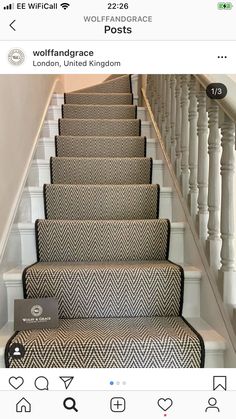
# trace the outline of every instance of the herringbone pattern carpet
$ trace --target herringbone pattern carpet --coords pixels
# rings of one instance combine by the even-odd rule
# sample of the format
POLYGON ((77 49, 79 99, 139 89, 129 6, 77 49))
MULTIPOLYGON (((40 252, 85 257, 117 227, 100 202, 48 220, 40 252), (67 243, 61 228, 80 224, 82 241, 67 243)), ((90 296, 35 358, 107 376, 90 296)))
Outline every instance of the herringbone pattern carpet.
POLYGON ((69 119, 64 118, 59 120, 59 131, 60 135, 85 136, 140 136, 141 125, 141 121, 136 119, 69 119))
POLYGON ((65 104, 62 108, 62 113, 64 118, 73 119, 132 119, 136 118, 137 108, 133 105, 115 105, 111 107, 110 105, 81 105, 65 104))
POLYGON ((138 136, 138 137, 133 136, 129 137, 102 137, 104 136, 97 137, 81 136, 83 137, 73 136, 56 136, 55 141, 57 157, 144 157, 146 150, 146 138, 138 136))
POLYGON ((132 94, 130 93, 75 93, 69 93, 65 94, 65 104, 88 105, 128 105, 132 104, 133 98, 132 94))
POLYGON ((51 179, 53 183, 64 184, 145 184, 150 183, 152 164, 152 162, 150 158, 99 158, 95 158, 55 157, 51 157, 51 179))
POLYGON ((9 357, 10 367, 15 368, 57 368, 65 367, 70 368, 162 368, 174 368, 182 366, 188 368, 199 367, 202 354, 198 336, 194 332, 181 317, 136 317, 132 318, 112 318, 66 319, 60 321, 60 327, 55 330, 44 329, 40 332, 34 330, 22 332, 12 339, 12 343, 22 343, 27 351, 23 358, 16 360, 9 357))
POLYGON ((56 156, 50 159, 51 185, 44 185, 45 220, 36 220, 37 263, 25 269, 23 276, 24 297, 29 299, 53 297, 58 300, 60 323, 59 329, 46 329, 17 332, 6 345, 6 366, 13 368, 44 368, 49 367, 66 368, 198 368, 204 366, 204 344, 201 338, 182 316, 184 273, 182 268, 168 260, 170 233, 170 221, 158 218, 159 206, 159 185, 151 185, 152 171, 152 159, 146 157, 146 139, 141 136, 141 122, 136 117, 136 109, 132 104, 130 75, 119 75, 110 77, 98 85, 65 95, 65 104, 63 108, 63 118, 59 120, 59 135, 55 138, 56 156), (19 359, 14 359, 9 352, 12 343, 21 343, 25 349, 25 355, 19 359))
POLYGON ((46 217, 47 219, 70 220, 110 220, 115 219, 119 220, 154 219, 158 217, 159 209, 159 189, 158 185, 152 185, 148 184, 144 185, 67 185, 50 184, 44 186, 44 194, 46 217))

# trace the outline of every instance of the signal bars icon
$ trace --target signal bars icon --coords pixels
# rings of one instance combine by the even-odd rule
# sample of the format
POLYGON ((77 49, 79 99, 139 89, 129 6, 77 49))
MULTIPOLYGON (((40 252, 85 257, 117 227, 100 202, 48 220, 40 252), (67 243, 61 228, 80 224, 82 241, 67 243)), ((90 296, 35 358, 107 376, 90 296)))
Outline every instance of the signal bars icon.
POLYGON ((12 3, 8 4, 8 5, 3 7, 4 10, 10 10, 14 9, 14 3, 12 3))

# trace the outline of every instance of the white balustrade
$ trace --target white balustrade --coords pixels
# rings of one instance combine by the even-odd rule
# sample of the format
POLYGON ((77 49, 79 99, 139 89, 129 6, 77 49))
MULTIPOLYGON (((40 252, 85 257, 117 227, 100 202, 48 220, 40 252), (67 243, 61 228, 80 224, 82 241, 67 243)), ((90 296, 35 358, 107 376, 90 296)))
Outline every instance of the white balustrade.
POLYGON ((206 96, 207 76, 183 75, 152 75, 147 87, 153 92, 148 92, 155 119, 159 128, 166 151, 169 157, 178 180, 184 197, 189 208, 189 212, 193 219, 203 248, 208 259, 209 267, 214 275, 232 319, 234 318, 233 309, 236 305, 236 281, 235 262, 236 258, 235 245, 235 222, 234 218, 235 206, 235 179, 234 175, 235 163, 235 141, 236 105, 232 113, 232 102, 227 107, 227 102, 210 99, 206 96))

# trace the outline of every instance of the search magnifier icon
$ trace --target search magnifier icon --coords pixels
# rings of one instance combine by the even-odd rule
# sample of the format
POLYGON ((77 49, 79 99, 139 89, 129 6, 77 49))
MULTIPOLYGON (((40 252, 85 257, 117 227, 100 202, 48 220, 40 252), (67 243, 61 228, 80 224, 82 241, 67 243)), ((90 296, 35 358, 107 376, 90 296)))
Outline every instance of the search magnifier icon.
POLYGON ((63 405, 65 409, 69 410, 73 410, 77 412, 78 412, 78 409, 76 407, 76 402, 74 398, 69 397, 67 398, 63 401, 63 405))

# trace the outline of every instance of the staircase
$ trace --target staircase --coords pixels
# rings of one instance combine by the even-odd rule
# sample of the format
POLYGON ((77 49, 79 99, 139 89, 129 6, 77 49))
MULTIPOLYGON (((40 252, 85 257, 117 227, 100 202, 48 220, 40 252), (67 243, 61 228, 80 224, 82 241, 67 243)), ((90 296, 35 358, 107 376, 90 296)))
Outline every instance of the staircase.
POLYGON ((11 368, 44 367, 112 368, 149 367, 224 367, 225 340, 201 318, 200 301, 201 271, 186 264, 184 251, 185 233, 185 222, 172 222, 173 190, 164 184, 164 162, 156 159, 157 142, 152 138, 151 126, 145 117, 145 109, 134 106, 130 77, 121 75, 91 88, 65 95, 65 103, 60 107, 61 97, 55 97, 56 103, 49 109, 51 121, 46 121, 30 171, 12 234, 13 239, 18 238, 21 246, 20 265, 3 273, 8 295, 8 314, 9 322, 0 332, 0 357, 5 352, 6 366, 11 368), (57 297, 59 304, 60 327, 56 330, 47 330, 20 332, 12 336, 13 304, 15 298, 22 298, 23 292, 25 298, 57 297), (26 351, 24 357, 16 360, 12 358, 9 349, 14 343, 21 343, 26 351))

